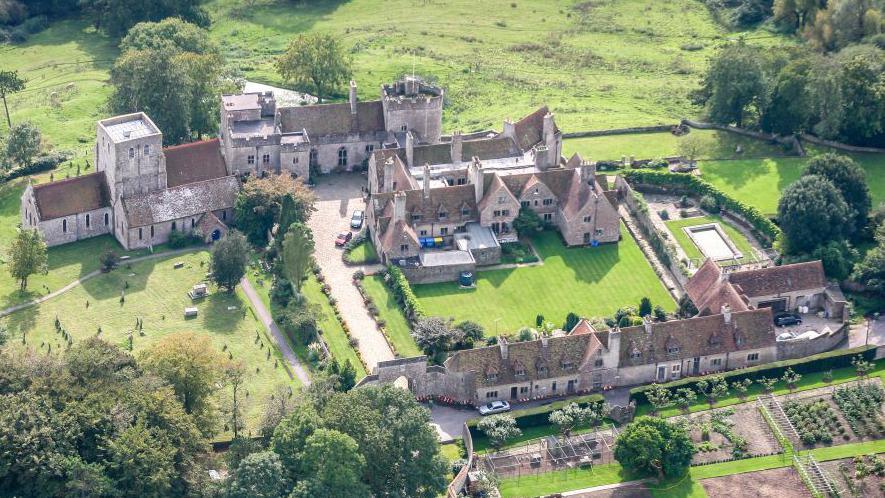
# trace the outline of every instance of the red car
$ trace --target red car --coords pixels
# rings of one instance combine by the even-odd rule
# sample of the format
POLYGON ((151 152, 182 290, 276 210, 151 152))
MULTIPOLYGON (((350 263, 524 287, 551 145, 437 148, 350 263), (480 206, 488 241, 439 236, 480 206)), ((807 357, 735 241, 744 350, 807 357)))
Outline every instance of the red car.
POLYGON ((335 246, 338 247, 344 246, 347 242, 351 240, 353 236, 352 232, 340 232, 335 240, 335 246))

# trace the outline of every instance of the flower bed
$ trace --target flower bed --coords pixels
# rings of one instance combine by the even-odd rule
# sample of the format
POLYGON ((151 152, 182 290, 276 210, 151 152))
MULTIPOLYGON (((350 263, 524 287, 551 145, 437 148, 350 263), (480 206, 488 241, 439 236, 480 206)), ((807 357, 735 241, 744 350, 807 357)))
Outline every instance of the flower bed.
POLYGON ((885 432, 885 426, 881 419, 881 410, 882 404, 885 399, 885 390, 878 384, 859 384, 858 385, 836 389, 833 396, 833 400, 845 416, 852 430, 859 436, 881 437, 885 432))

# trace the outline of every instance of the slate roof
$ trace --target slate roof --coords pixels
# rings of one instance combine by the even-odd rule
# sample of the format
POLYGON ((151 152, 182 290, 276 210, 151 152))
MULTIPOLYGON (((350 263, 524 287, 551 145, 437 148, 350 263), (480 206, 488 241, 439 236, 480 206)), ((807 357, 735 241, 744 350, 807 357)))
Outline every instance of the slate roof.
POLYGON ((167 186, 171 188, 186 184, 218 178, 227 175, 225 164, 220 149, 219 139, 191 143, 165 148, 163 152, 166 158, 167 186))
POLYGON ((239 190, 239 183, 235 175, 223 177, 156 191, 146 194, 123 198, 123 208, 130 227, 136 227, 149 225, 197 215, 210 211, 226 209, 233 206, 236 195, 239 190))
MULTIPOLYGON (((534 145, 543 140, 543 117, 549 113, 547 106, 543 106, 534 112, 526 116, 514 124, 515 136, 516 141, 520 148, 525 151, 533 147, 534 145)), ((558 133, 559 131, 554 122, 554 133, 558 133)))
POLYGON ((602 347, 601 343, 595 334, 577 334, 522 342, 506 343, 507 358, 503 358, 501 345, 457 351, 445 362, 446 369, 451 372, 464 373, 473 381, 474 387, 488 387, 572 375, 577 375, 589 365, 591 360, 602 347), (525 374, 519 375, 522 370, 525 374))
POLYGON ((775 332, 770 308, 732 312, 730 323, 726 323, 724 315, 720 314, 650 324, 650 334, 645 325, 622 328, 619 352, 620 366, 631 366, 739 351, 765 348, 775 344, 775 332), (671 353, 667 352, 670 347, 677 347, 678 351, 671 353), (637 358, 633 353, 638 351, 641 355, 637 358))
POLYGON ((63 180, 32 186, 40 220, 44 221, 111 206, 110 194, 104 171, 63 180))
POLYGON ((728 277, 730 283, 735 286, 740 293, 750 297, 764 296, 807 289, 822 288, 828 286, 821 260, 815 261, 776 266, 759 269, 733 272, 728 277))
POLYGON ((395 223, 389 224, 381 239, 381 244, 382 248, 385 253, 390 251, 401 244, 407 243, 417 247, 419 243, 417 236, 411 226, 407 225, 404 220, 400 220, 395 223))
MULTIPOLYGON (((279 110, 281 123, 282 133, 294 132, 306 129, 311 139, 326 135, 334 135, 347 134, 351 132, 351 115, 349 103, 337 103, 302 106, 284 107, 279 110)), ((363 133, 385 132, 385 126, 383 112, 382 101, 375 101, 357 102, 357 113, 356 132, 363 133)))
MULTIPOLYGON (((446 213, 444 221, 453 223, 471 221, 477 219, 478 215, 476 208, 474 186, 469 184, 430 189, 430 195, 425 197, 422 189, 408 190, 404 191, 406 198, 406 206, 405 210, 406 220, 411 224, 427 223, 440 221, 438 214, 442 211, 446 213), (466 216, 461 215, 461 208, 466 205, 470 210, 470 214, 466 216), (421 215, 421 219, 411 222, 413 214, 421 215)), ((392 212, 387 213, 388 206, 392 207, 394 192, 373 194, 377 201, 377 206, 384 209, 382 217, 386 212, 389 216, 392 212)))
POLYGON ((722 271, 716 262, 708 258, 685 285, 685 291, 698 310, 700 315, 708 315, 720 313, 722 306, 727 305, 734 311, 743 311, 748 309, 747 305, 734 286, 722 277, 722 271))
POLYGON ((498 159, 510 157, 521 156, 520 150, 511 138, 507 137, 497 137, 485 139, 462 141, 462 159, 467 160, 473 157, 477 157, 481 160, 498 159))

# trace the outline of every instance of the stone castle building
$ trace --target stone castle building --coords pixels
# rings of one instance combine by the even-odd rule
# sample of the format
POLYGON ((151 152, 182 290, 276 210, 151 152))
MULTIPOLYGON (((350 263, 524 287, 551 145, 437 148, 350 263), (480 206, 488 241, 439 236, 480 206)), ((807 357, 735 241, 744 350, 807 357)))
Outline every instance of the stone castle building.
MULTIPOLYGON (((845 340, 847 333, 843 306, 827 306, 826 301, 839 289, 827 284, 820 261, 725 274, 711 259, 688 283, 688 294, 702 311, 694 318, 657 322, 646 317, 642 325, 598 331, 586 320, 582 320, 569 332, 513 344, 500 337, 497 345, 453 352, 442 366, 429 365, 423 356, 381 362, 359 385, 395 383, 406 385, 418 397, 438 396, 476 405, 495 400, 524 400, 595 391, 611 386, 632 386, 759 365, 783 359, 795 358, 830 350, 845 340), (755 306, 752 295, 744 294, 741 286, 754 287, 748 282, 769 282, 777 295, 806 295, 811 306, 804 318, 813 324, 778 330, 773 324, 773 306, 755 306), (816 311, 825 315, 831 311, 837 314, 826 316, 830 321, 810 321, 816 311)), ((791 303, 784 309, 795 309, 791 303)))
POLYGON ((513 224, 521 209, 532 209, 544 223, 557 227, 568 246, 618 242, 620 234, 616 191, 609 189, 605 175, 596 175, 595 166, 576 155, 567 160, 561 156, 562 136, 547 108, 543 107, 516 122, 505 121, 502 133, 488 132, 464 136, 459 133, 440 138, 440 143, 421 144, 421 135, 406 130, 402 146, 375 150, 368 161, 368 180, 369 194, 367 219, 371 237, 384 263, 399 265, 410 281, 423 283, 453 280, 462 272, 475 270, 477 266, 496 264, 500 261, 501 245, 518 240, 513 224))

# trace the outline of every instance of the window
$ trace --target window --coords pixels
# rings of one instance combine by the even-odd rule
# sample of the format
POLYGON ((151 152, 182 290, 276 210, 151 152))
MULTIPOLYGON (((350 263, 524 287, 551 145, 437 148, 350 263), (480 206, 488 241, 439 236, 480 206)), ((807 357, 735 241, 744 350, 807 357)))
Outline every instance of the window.
POLYGON ((499 194, 497 203, 501 204, 505 202, 505 196, 499 194))
POLYGON ((342 147, 338 149, 338 166, 340 167, 347 166, 347 152, 346 148, 342 147))
POLYGON ((222 212, 222 220, 226 220, 227 216, 226 214, 226 210, 225 210, 223 211, 222 212))
POLYGON ((528 201, 521 201, 521 207, 526 208, 530 206, 530 202, 528 201))
POLYGON ((747 361, 753 362, 754 361, 758 361, 759 359, 759 353, 751 353, 747 355, 747 361))
POLYGON ((574 368, 574 362, 565 360, 567 361, 565 361, 562 362, 562 368, 566 370, 568 370, 574 368))
POLYGON ((372 153, 374 149, 374 144, 367 144, 365 147, 365 153, 368 155, 372 153))
POLYGON ((401 131, 407 131, 407 124, 403 124, 401 127, 401 131))
POLYGON ((534 202, 534 206, 536 206, 536 208, 539 204, 539 201, 537 200, 532 201, 534 202))
POLYGON ((447 217, 447 212, 443 211, 442 211, 438 213, 438 218, 441 219, 446 219, 447 217))
POLYGON ((471 212, 471 210, 467 208, 465 208, 461 210, 461 215, 467 217, 465 216, 470 216, 471 212))
POLYGON ((487 381, 496 381, 498 377, 497 372, 487 372, 486 377, 487 381))
POLYGON ((631 359, 638 359, 642 357, 642 352, 634 349, 635 350, 631 351, 630 356, 631 359))
POLYGON ((422 236, 426 236, 427 234, 427 230, 420 230, 419 235, 422 236))
POLYGON ((447 177, 446 182, 448 186, 453 186, 454 184, 454 180, 450 178, 448 178, 447 177))
POLYGON ((265 164, 269 164, 270 162, 270 154, 263 154, 262 158, 262 162, 265 164))
POLYGON ((552 213, 544 213, 543 217, 543 221, 548 222, 552 221, 553 215, 552 213))
POLYGON ((504 216, 509 216, 511 211, 506 209, 501 211, 503 217, 504 216))
POLYGON ((526 375, 526 371, 524 367, 520 366, 517 366, 515 370, 515 375, 518 376, 524 376, 526 375))
POLYGON ((138 230, 138 239, 141 240, 142 240, 143 236, 143 230, 144 229, 140 228, 138 230))
POLYGON ((604 363, 603 359, 596 359, 595 362, 595 367, 601 367, 605 364, 604 363))
POLYGON ((174 220, 171 224, 171 231, 175 232, 177 227, 175 222, 174 220))
POLYGON ((299 159, 296 155, 294 158, 293 156, 293 164, 299 164, 299 159))
POLYGON ((501 212, 500 210, 496 210, 493 212, 493 216, 495 217, 499 217, 501 216, 501 212))
POLYGON ((62 229, 63 233, 66 233, 67 231, 67 220, 65 219, 63 219, 62 224, 62 229))
POLYGON ((466 184, 466 178, 458 178, 457 181, 457 185, 462 185, 466 184))
POLYGON ((553 199, 551 198, 547 198, 543 200, 543 204, 544 206, 548 206, 553 204, 553 199))
POLYGON ((584 223, 588 223, 591 222, 591 216, 585 216, 583 219, 584 223))
POLYGON ((718 367, 722 366, 721 365, 722 359, 720 358, 715 358, 711 360, 711 366, 718 367))
POLYGON ((104 225, 107 226, 109 225, 109 215, 110 214, 106 213, 104 215, 104 225))
POLYGON ((90 216, 91 215, 87 214, 85 216, 85 222, 86 228, 90 228, 91 222, 90 216))
POLYGON ((152 225, 150 228, 150 234, 151 238, 153 238, 155 234, 154 226, 152 225))
POLYGON ((673 365, 672 366, 672 371, 673 373, 677 373, 681 371, 681 364, 675 364, 673 365))
POLYGON ((502 222, 500 228, 502 233, 509 233, 511 229, 511 227, 506 222, 502 222))
POLYGON ((130 147, 128 153, 130 159, 133 159, 135 156, 135 152, 134 148, 130 147))
POLYGON ((448 234, 448 227, 443 227, 441 228, 440 229, 440 235, 442 235, 444 236, 448 234))
POLYGON ((309 166, 317 166, 318 164, 318 150, 314 148, 310 150, 309 155, 309 166))
POLYGON ((195 226, 195 220, 193 217, 191 220, 191 228, 194 228, 195 226))
POLYGON ((595 231, 595 235, 599 236, 604 234, 604 229, 600 228, 597 228, 595 231))
POLYGON ((557 389, 557 384, 556 382, 552 382, 551 389, 551 391, 555 392, 557 389))
POLYGON ((411 216, 412 221, 420 221, 422 217, 420 213, 413 213, 411 216))
POLYGON ((255 156, 253 155, 248 155, 247 158, 247 164, 252 165, 256 164, 255 163, 255 156))
POLYGON ((667 350, 668 354, 675 354, 679 353, 680 349, 679 346, 669 346, 667 350))
POLYGON ((527 394, 529 390, 529 387, 527 386, 522 386, 519 391, 521 395, 522 394, 527 394))
POLYGON ((400 247, 400 251, 403 252, 407 252, 409 249, 409 245, 407 244, 402 244, 400 247))
POLYGON ((497 398, 498 396, 498 392, 496 391, 488 391, 485 396, 486 396, 487 399, 497 398))
POLYGON ((150 153, 150 145, 144 145, 143 150, 143 152, 144 156, 148 156, 150 153))
POLYGON ((538 375, 543 376, 547 375, 547 367, 544 365, 540 365, 542 366, 538 366, 537 369, 538 375))
POLYGON ((735 339, 735 343, 739 346, 743 344, 744 341, 743 336, 738 335, 735 339))

